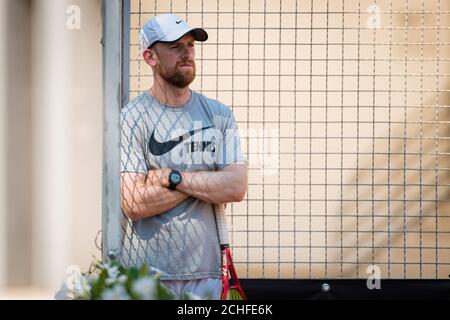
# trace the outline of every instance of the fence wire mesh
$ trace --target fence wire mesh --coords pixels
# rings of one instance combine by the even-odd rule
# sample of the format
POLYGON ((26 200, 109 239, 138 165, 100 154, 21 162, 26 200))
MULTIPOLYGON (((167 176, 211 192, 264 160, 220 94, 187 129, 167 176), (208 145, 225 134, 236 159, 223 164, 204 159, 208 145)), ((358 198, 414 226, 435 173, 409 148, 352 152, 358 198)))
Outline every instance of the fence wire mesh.
MULTIPOLYGON (((124 61, 130 65, 130 99, 149 89, 153 80, 151 68, 143 61, 139 47, 139 28, 157 13, 175 12, 193 26, 201 26, 209 32, 209 40, 196 46, 197 76, 191 88, 231 107, 236 118, 249 168, 249 184, 245 200, 227 207, 231 243, 238 274, 245 278, 367 278, 369 265, 379 266, 382 278, 448 278, 450 271, 450 98, 449 93, 450 49, 450 2, 437 0, 368 1, 220 0, 131 0, 130 27, 130 61, 124 61)), ((121 257, 128 263, 143 263, 150 249, 148 239, 143 239, 129 221, 124 221, 124 243, 121 257)), ((134 139, 146 128, 136 128, 124 120, 122 124, 122 163, 133 162, 133 150, 125 148, 124 139, 134 139)), ((168 115, 155 113, 150 119, 156 123, 168 115)), ((148 170, 148 164, 137 161, 136 169, 148 170)), ((126 188, 137 188, 135 180, 126 188)))

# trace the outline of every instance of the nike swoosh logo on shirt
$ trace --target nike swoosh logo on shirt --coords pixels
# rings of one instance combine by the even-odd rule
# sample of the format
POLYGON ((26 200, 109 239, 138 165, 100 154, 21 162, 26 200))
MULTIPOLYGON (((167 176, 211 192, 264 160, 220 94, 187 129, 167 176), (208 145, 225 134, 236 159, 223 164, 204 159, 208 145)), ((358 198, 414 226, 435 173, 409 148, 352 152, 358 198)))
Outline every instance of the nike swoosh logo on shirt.
POLYGON ((170 151, 174 148, 179 144, 193 135, 204 130, 211 128, 213 126, 208 126, 210 127, 206 127, 199 129, 195 129, 184 134, 178 137, 168 141, 164 142, 160 142, 156 141, 155 136, 155 129, 153 132, 150 138, 149 143, 149 147, 150 151, 153 155, 158 156, 162 155, 170 151))

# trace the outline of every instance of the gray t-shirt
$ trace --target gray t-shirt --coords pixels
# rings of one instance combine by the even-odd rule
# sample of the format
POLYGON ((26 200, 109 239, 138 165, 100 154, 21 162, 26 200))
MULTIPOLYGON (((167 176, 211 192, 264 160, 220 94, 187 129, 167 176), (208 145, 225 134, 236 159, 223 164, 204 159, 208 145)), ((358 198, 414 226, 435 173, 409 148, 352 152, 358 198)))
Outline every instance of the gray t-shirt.
MULTIPOLYGON (((193 91, 190 100, 182 107, 174 107, 163 105, 146 91, 131 101, 121 111, 121 172, 131 172, 147 174, 150 169, 169 168, 181 171, 211 171, 220 170, 228 164, 245 161, 241 148, 238 130, 232 111, 226 106, 193 91)), ((131 222, 132 227, 124 238, 124 247, 122 254, 122 262, 126 265, 132 265, 144 262, 161 272, 161 280, 186 280, 206 278, 220 278, 221 259, 214 213, 213 205, 193 197, 189 197, 174 208, 158 215, 131 222)))

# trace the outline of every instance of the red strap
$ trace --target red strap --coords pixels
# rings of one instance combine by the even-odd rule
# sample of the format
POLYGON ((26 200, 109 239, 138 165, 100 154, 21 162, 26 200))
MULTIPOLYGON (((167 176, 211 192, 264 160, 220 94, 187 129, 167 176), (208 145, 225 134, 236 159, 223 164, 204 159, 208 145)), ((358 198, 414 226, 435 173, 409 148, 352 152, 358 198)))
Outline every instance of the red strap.
POLYGON ((226 300, 229 289, 229 269, 227 253, 227 249, 223 249, 222 252, 222 293, 221 298, 222 300, 226 300))

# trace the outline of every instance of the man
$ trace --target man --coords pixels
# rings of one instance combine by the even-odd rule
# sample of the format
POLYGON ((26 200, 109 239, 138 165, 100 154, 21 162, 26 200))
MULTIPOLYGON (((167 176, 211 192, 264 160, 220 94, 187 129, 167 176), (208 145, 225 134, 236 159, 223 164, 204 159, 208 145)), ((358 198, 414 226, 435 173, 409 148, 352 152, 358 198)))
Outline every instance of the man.
POLYGON ((133 233, 128 244, 126 263, 145 262, 160 272, 162 282, 180 297, 189 292, 204 298, 219 299, 221 290, 221 260, 213 205, 240 201, 244 198, 247 187, 247 166, 241 150, 237 126, 231 110, 224 105, 189 89, 189 85, 195 79, 195 41, 206 41, 208 37, 206 31, 200 28, 190 28, 185 21, 173 14, 164 14, 152 18, 141 28, 140 39, 143 58, 153 71, 154 79, 152 87, 135 98, 122 110, 121 119, 122 134, 121 141, 122 146, 121 165, 122 207, 133 226, 133 233))

